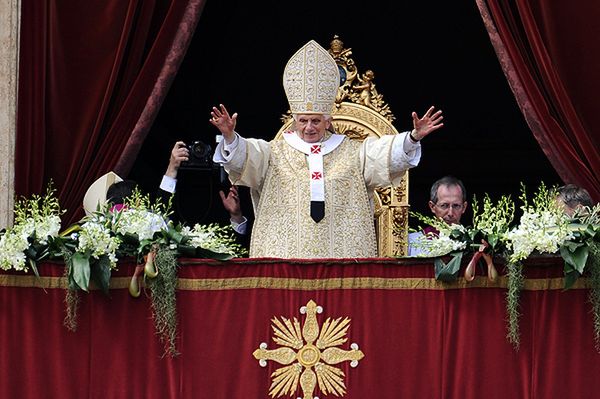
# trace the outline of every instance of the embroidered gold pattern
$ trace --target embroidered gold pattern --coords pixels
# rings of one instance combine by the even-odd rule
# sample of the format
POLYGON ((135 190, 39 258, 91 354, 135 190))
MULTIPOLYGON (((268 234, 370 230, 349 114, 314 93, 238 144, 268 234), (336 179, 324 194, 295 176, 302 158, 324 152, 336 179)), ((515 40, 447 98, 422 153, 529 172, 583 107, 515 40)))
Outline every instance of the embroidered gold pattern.
POLYGON ((300 322, 294 317, 293 322, 285 317, 272 319, 272 327, 274 334, 273 341, 282 347, 271 350, 267 349, 267 343, 262 343, 252 354, 263 368, 269 359, 285 366, 274 371, 271 376, 272 382, 268 393, 272 398, 295 394, 299 383, 303 393, 303 399, 314 399, 313 394, 316 387, 325 395, 331 393, 339 397, 345 395, 346 389, 343 370, 333 366, 349 360, 351 367, 356 367, 364 355, 355 343, 350 346, 351 350, 345 350, 337 347, 347 342, 346 334, 349 327, 350 319, 341 317, 333 320, 328 317, 321 329, 316 318, 316 313, 322 313, 323 309, 311 299, 306 306, 301 307, 300 314, 306 314, 304 325, 300 329, 300 322))
POLYGON ((283 140, 274 140, 271 144, 270 166, 263 187, 257 214, 260 214, 253 227, 250 255, 254 257, 308 258, 376 257, 377 253, 374 222, 365 185, 358 155, 361 142, 346 140, 336 149, 324 158, 325 190, 325 218, 317 224, 310 218, 310 182, 307 165, 306 155, 294 149, 283 140), (333 195, 336 193, 345 193, 345 195, 333 195))

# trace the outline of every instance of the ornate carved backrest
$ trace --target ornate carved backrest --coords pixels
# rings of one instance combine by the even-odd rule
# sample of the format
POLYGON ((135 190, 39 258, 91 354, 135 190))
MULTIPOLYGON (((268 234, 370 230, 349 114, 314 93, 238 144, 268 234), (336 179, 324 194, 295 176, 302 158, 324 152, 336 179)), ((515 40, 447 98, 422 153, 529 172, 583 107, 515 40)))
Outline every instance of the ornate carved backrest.
MULTIPOLYGON (((333 122, 336 132, 347 136, 352 139, 361 141, 370 136, 379 137, 386 135, 399 133, 392 124, 395 119, 389 107, 383 100, 383 95, 379 93, 375 86, 374 79, 374 73, 370 70, 360 73, 352 58, 352 52, 350 48, 344 48, 343 42, 335 35, 329 50, 339 67, 341 80, 334 110, 332 114, 333 122)), ((407 254, 408 220, 409 205, 408 200, 408 190, 409 176, 407 170, 399 186, 391 186, 379 189, 375 192, 375 220, 379 255, 383 257, 392 256, 402 256, 407 254)), ((283 125, 275 138, 278 138, 291 127, 292 119, 290 111, 282 117, 283 125)))

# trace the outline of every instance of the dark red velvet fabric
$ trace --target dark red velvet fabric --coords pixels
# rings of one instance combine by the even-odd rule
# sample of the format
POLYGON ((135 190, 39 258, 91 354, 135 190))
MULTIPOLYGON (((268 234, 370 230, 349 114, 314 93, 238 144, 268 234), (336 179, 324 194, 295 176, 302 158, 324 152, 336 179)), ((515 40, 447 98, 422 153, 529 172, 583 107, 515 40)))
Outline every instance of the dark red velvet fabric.
POLYGON ((175 1, 163 0, 50 1, 24 0, 22 4, 21 23, 20 67, 15 166, 15 191, 18 196, 29 196, 42 193, 48 181, 54 180, 61 206, 67 211, 63 218, 65 226, 74 223, 83 215, 82 202, 85 192, 94 180, 112 169, 125 179, 185 53, 203 6, 204 0, 175 1))
MULTIPOLYGON (((64 316, 64 289, 40 288, 32 276, 0 274, 0 370, 0 397, 31 398, 47 397, 74 398, 267 398, 272 373, 282 366, 272 361, 263 369, 251 354, 264 341, 271 350, 279 346, 272 339, 271 319, 283 317, 305 323, 299 308, 312 299, 324 308, 316 318, 321 327, 326 318, 350 317, 347 341, 338 347, 346 349, 355 342, 366 356, 352 369, 346 361, 338 365, 345 373, 346 398, 467 398, 597 398, 595 379, 600 373, 600 355, 594 347, 588 290, 580 287, 565 292, 555 284, 562 277, 562 262, 559 258, 541 263, 526 266, 526 284, 521 299, 521 346, 517 352, 506 339, 505 304, 505 281, 490 287, 480 275, 471 283, 445 284, 434 281, 432 263, 387 260, 297 261, 243 259, 227 262, 182 259, 177 296, 177 309, 179 319, 177 349, 182 353, 176 358, 165 357, 153 327, 149 297, 131 298, 126 287, 135 265, 123 262, 113 276, 109 298, 96 289, 82 296, 78 330, 70 333, 62 324, 64 316)), ((63 267, 57 263, 40 265, 44 284, 48 285, 48 276, 62 277, 63 267)), ((335 397, 318 392, 314 394, 322 398, 335 397)), ((299 390, 293 397, 303 396, 299 390)))
POLYGON ((600 68, 600 26, 600 3, 591 1, 551 0, 518 0, 514 1, 492 0, 477 0, 482 17, 505 74, 532 132, 556 171, 565 183, 573 183, 587 189, 596 201, 600 201, 600 110, 596 96, 600 89, 600 81, 597 77, 597 72, 600 68))

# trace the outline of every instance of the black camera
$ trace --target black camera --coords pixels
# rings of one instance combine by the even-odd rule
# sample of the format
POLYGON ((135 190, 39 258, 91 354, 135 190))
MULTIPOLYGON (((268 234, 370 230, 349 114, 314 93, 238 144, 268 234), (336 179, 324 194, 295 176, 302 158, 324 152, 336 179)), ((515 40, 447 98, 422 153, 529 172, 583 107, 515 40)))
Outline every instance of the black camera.
POLYGON ((215 166, 212 160, 212 150, 211 146, 201 141, 195 141, 191 144, 186 146, 189 152, 188 161, 182 162, 180 168, 187 169, 208 170, 212 170, 215 166))

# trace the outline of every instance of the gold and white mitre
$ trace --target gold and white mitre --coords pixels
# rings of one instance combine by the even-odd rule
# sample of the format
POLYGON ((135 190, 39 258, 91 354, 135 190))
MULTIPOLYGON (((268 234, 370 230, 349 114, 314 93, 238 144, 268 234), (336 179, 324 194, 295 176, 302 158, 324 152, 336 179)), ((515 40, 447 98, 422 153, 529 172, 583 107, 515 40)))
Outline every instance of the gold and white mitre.
POLYGON ((331 114, 340 82, 340 76, 338 67, 335 61, 329 53, 312 39, 291 57, 286 65, 283 76, 283 84, 292 114, 331 114))

